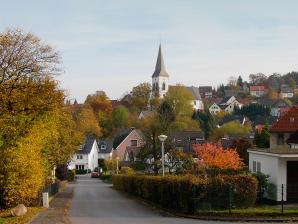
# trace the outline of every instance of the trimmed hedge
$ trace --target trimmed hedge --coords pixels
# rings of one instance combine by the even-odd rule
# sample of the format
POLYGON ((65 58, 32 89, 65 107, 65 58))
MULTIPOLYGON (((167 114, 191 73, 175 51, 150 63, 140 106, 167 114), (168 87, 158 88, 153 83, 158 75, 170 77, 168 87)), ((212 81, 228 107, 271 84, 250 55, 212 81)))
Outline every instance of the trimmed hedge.
POLYGON ((164 177, 158 176, 136 175, 113 175, 113 186, 118 190, 129 193, 160 205, 166 208, 173 209, 183 213, 192 213, 198 209, 225 209, 229 208, 231 196, 233 206, 241 208, 250 206, 254 204, 257 196, 257 180, 252 176, 245 175, 219 176, 209 179, 208 180, 189 175, 181 176, 168 176, 164 177))

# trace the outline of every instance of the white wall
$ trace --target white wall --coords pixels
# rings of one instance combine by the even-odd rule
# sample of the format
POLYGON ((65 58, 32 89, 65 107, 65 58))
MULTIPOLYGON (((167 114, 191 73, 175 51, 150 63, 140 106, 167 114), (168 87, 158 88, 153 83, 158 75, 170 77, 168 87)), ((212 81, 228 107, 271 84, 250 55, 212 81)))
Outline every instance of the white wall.
POLYGON ((287 161, 296 161, 298 160, 298 156, 295 158, 287 158, 279 157, 277 154, 265 153, 262 154, 258 152, 249 151, 249 169, 252 173, 253 171, 253 161, 260 162, 261 164, 261 173, 268 175, 269 175, 268 181, 276 186, 276 194, 274 195, 266 194, 269 199, 280 201, 282 200, 282 191, 281 187, 283 183, 284 187, 284 198, 285 202, 286 200, 287 171, 287 161))

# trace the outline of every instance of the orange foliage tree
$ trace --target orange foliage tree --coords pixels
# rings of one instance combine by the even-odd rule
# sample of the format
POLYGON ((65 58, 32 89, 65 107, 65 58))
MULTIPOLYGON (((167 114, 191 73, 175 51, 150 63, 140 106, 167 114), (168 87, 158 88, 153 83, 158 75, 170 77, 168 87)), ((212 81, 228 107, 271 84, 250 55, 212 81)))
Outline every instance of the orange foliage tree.
POLYGON ((220 144, 212 143, 208 143, 206 144, 196 144, 194 145, 194 149, 196 154, 199 159, 198 163, 199 167, 207 169, 221 169, 236 170, 240 170, 243 166, 244 165, 236 150, 234 149, 224 149, 220 144))

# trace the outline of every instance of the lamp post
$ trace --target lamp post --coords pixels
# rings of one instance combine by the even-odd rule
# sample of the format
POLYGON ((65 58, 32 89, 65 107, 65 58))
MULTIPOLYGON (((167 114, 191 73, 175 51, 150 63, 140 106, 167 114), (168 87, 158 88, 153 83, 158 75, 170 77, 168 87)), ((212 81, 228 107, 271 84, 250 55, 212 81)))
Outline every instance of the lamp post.
POLYGON ((116 173, 118 176, 119 170, 119 158, 117 155, 116 160, 116 167, 117 165, 116 169, 116 173))
POLYGON ((164 178, 165 169, 164 166, 165 161, 163 160, 165 160, 164 157, 164 142, 167 138, 167 136, 162 134, 163 135, 159 135, 158 137, 161 142, 162 146, 161 148, 162 154, 162 174, 164 178))

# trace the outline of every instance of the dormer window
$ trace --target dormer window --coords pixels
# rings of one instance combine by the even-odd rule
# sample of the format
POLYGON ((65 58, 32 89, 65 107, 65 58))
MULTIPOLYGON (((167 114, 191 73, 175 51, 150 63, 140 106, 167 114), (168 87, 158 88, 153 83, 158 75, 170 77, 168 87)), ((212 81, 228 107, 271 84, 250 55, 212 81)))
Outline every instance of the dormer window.
POLYGON ((101 145, 101 150, 106 150, 106 145, 104 144, 101 145))

